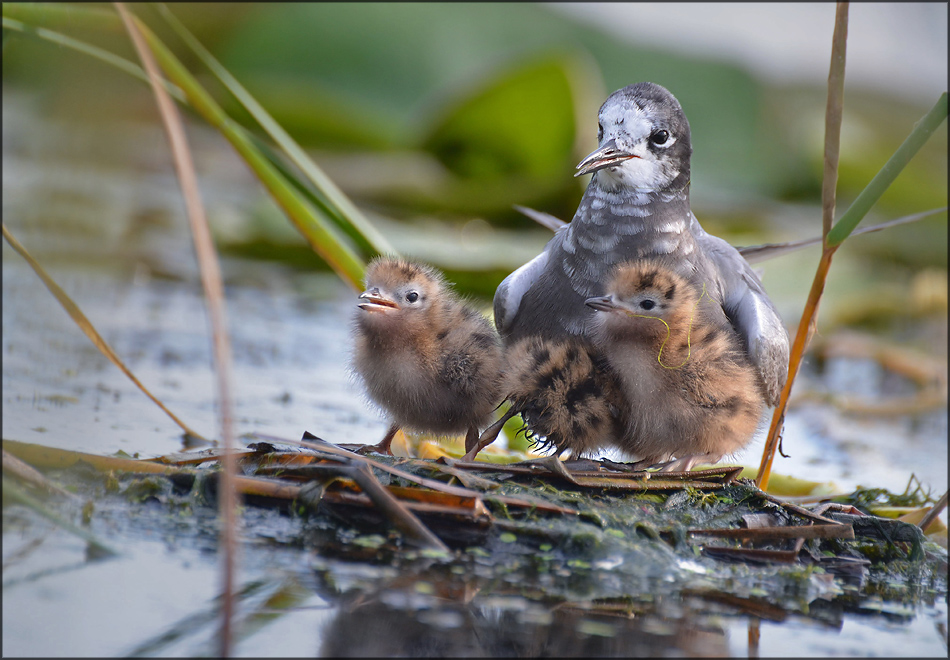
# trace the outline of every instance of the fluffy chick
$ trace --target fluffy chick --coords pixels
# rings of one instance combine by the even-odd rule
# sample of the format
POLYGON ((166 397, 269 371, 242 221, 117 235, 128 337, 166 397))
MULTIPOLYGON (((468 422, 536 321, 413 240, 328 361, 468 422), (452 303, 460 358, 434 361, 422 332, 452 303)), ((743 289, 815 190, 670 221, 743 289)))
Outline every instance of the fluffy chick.
POLYGON ((510 406, 506 414, 483 433, 478 443, 462 460, 473 460, 480 449, 494 441, 505 422, 517 413, 521 415, 528 435, 537 439, 538 445, 556 448, 557 454, 569 449, 572 456, 588 456, 607 446, 618 445, 625 429, 622 387, 604 358, 591 344, 579 338, 566 338, 558 340, 532 336, 523 338, 510 345, 505 352, 506 370, 503 389, 510 406))
POLYGON ((650 259, 622 264, 614 271, 606 288, 608 295, 586 299, 586 304, 601 313, 595 315, 593 338, 621 382, 627 403, 628 429, 619 448, 641 457, 644 464, 665 463, 663 470, 687 470, 699 462, 714 463, 748 445, 762 417, 765 392, 742 341, 720 305, 702 285, 697 286, 676 274, 668 259, 650 259))
POLYGON ((500 400, 500 374, 503 352, 501 342, 490 321, 475 309, 467 305, 451 290, 441 274, 430 266, 390 257, 378 257, 370 263, 365 274, 365 290, 359 297, 353 330, 355 342, 354 369, 365 384, 370 399, 384 409, 392 422, 380 444, 368 448, 391 454, 390 445, 396 432, 403 427, 441 435, 466 434, 466 447, 474 446, 479 436, 479 426, 487 422, 500 400))

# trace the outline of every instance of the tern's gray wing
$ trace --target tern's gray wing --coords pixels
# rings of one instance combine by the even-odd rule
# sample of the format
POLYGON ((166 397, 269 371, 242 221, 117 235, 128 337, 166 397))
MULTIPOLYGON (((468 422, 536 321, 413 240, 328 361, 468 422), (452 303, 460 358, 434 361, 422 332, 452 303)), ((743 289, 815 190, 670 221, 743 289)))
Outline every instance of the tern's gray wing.
POLYGON ((550 214, 527 207, 519 205, 512 205, 515 209, 527 217, 533 220, 542 226, 556 232, 568 223, 550 214))
POLYGON ((715 265, 718 272, 723 295, 723 306, 726 313, 744 340, 750 357, 758 371, 764 387, 767 404, 776 406, 786 381, 789 355, 789 341, 787 331, 778 313, 751 267, 736 249, 723 240, 700 231, 695 235, 701 248, 715 265))
POLYGON ((537 282, 545 268, 551 250, 545 249, 541 253, 506 277, 499 285, 494 296, 493 303, 494 320, 496 328, 503 337, 510 331, 524 294, 537 282))

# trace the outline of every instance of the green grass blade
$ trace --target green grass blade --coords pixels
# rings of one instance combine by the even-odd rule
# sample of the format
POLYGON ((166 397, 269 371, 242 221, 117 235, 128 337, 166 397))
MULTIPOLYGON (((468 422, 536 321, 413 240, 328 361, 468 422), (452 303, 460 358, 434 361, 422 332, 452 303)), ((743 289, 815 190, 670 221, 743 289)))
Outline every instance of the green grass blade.
MULTIPOLYGON (((148 76, 141 67, 128 60, 96 46, 73 38, 61 33, 43 28, 25 24, 14 19, 3 17, 2 21, 3 27, 12 30, 49 41, 58 45, 75 50, 109 64, 130 75, 148 84, 148 76)), ((181 103, 187 103, 186 97, 181 90, 164 79, 164 85, 171 96, 181 103)))
POLYGON ((868 185, 858 196, 828 234, 826 245, 832 247, 839 245, 846 239, 901 172, 907 164, 932 135, 948 115, 948 94, 944 92, 933 107, 914 128, 909 136, 868 185))
POLYGON ((393 249, 386 239, 376 230, 350 200, 258 102, 214 57, 171 12, 164 3, 159 3, 158 7, 161 14, 183 40, 245 108, 323 195, 329 207, 327 212, 345 231, 356 239, 367 252, 378 253, 392 253, 393 249))
POLYGON ((87 530, 80 527, 52 511, 39 500, 28 493, 23 489, 13 483, 11 479, 2 478, 2 491, 4 499, 9 499, 27 507, 60 528, 84 540, 90 547, 96 551, 98 557, 113 556, 118 556, 120 553, 87 530))
POLYGON ((289 184, 254 144, 243 129, 231 119, 164 44, 145 24, 138 20, 139 25, 165 74, 183 90, 194 109, 226 137, 255 173, 277 202, 289 216, 317 253, 347 282, 356 289, 360 289, 364 264, 333 223, 321 214, 289 184))
MULTIPOLYGON (((355 289, 360 290, 365 262, 357 255, 350 241, 338 228, 333 219, 319 210, 305 197, 299 193, 256 147, 246 131, 231 119, 166 46, 141 20, 136 19, 166 76, 182 91, 192 108, 225 136, 314 249, 340 277, 355 289)), ((76 24, 102 29, 121 29, 121 23, 116 15, 98 10, 60 5, 14 5, 3 3, 3 17, 20 21, 32 28, 76 24)))
POLYGON ((59 28, 80 29, 106 29, 118 31, 122 30, 122 22, 113 10, 74 3, 6 3, 2 5, 2 16, 30 24, 41 25, 48 29, 59 28))
POLYGON ((268 141, 252 132, 245 130, 248 139, 255 145, 274 167, 287 181, 292 186, 322 213, 335 222, 335 224, 344 234, 350 238, 361 253, 366 255, 385 254, 396 254, 395 249, 389 246, 384 239, 382 245, 378 242, 372 243, 365 234, 360 231, 358 227, 343 218, 316 186, 306 179, 301 177, 296 169, 289 164, 286 156, 273 147, 268 141))

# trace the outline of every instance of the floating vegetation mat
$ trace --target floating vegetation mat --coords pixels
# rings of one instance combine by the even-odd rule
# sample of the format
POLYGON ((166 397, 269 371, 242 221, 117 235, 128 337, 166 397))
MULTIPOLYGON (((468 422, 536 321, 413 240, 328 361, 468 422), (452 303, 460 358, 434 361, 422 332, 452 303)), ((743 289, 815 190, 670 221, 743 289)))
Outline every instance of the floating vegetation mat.
MULTIPOLYGON (((665 611, 664 620, 679 620, 685 608, 780 622, 792 613, 840 627, 844 612, 875 612, 912 618, 915 607, 930 605, 947 594, 947 552, 932 538, 946 537, 945 527, 927 537, 915 523, 868 514, 868 504, 887 500, 883 491, 860 491, 841 501, 799 506, 760 491, 735 466, 677 473, 637 471, 610 461, 561 461, 550 457, 510 464, 465 463, 445 457, 436 460, 362 455, 306 434, 301 443, 258 435, 238 455, 241 474, 236 479, 244 501, 242 535, 247 545, 270 543, 310 552, 321 596, 341 603, 350 614, 358 602, 368 610, 441 612, 458 624, 459 608, 476 601, 484 607, 517 610, 522 624, 542 625, 547 641, 557 620, 573 612, 588 636, 612 636, 636 618, 665 611)), ((95 509, 110 501, 135 509, 148 502, 186 535, 182 517, 193 516, 195 536, 214 540, 220 450, 189 452, 145 460, 89 455, 4 440, 5 470, 10 454, 47 474, 20 478, 16 489, 45 491, 68 507, 95 509)), ((495 648, 465 646, 451 652, 502 652, 495 648)), ((926 505, 925 495, 905 497, 905 504, 926 505)), ((648 653, 650 638, 639 628, 641 650, 648 653)), ((584 645, 574 651, 598 651, 584 645)), ((371 646, 363 652, 385 652, 371 646)))

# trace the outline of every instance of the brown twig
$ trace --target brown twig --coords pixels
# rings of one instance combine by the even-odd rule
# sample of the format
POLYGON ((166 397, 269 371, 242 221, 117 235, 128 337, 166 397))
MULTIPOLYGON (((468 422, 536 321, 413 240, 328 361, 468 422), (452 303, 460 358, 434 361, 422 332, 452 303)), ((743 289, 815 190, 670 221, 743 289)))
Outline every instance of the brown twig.
POLYGON ((756 540, 789 539, 803 538, 808 539, 822 539, 833 538, 854 539, 853 528, 849 525, 835 523, 830 524, 767 527, 757 528, 693 529, 687 530, 688 534, 695 535, 756 540))
POLYGON ((926 533, 928 528, 942 511, 946 508, 948 501, 948 494, 946 491, 944 494, 924 516, 918 524, 921 530, 926 533))
POLYGON ((90 321, 76 304, 51 277, 26 249, 9 231, 3 223, 2 228, 2 234, 9 244, 28 264, 37 274, 67 313, 98 349, 114 364, 148 397, 164 412, 189 436, 203 440, 202 436, 194 431, 173 413, 144 386, 128 368, 111 347, 98 332, 90 321))
POLYGON ((16 476, 28 483, 41 488, 51 493, 74 500, 79 500, 78 496, 63 489, 48 479, 41 473, 37 470, 12 454, 3 449, 2 452, 2 470, 16 476))
POLYGON ((404 534, 407 540, 421 547, 439 550, 447 553, 448 549, 443 542, 422 523, 409 509, 405 504, 401 502, 379 483, 368 464, 357 464, 352 466, 336 468, 340 472, 352 478, 366 495, 372 500, 374 505, 404 534))
POLYGON ((176 107, 162 82, 158 67, 138 25, 121 2, 114 5, 122 19, 151 82, 163 123, 168 134, 176 169, 186 205, 211 324, 212 341, 223 445, 226 451, 223 463, 223 492, 219 500, 222 521, 223 569, 223 599, 220 650, 221 657, 229 657, 231 649, 231 622, 233 613, 234 575, 236 564, 236 510, 238 498, 234 484, 235 460, 232 452, 233 438, 230 388, 231 372, 231 352, 227 329, 223 287, 218 260, 200 196, 194 167, 181 119, 176 107))
POLYGON ((833 255, 837 248, 828 244, 827 237, 832 225, 834 214, 842 113, 848 18, 848 3, 840 2, 837 7, 828 84, 828 97, 826 109, 824 168, 822 195, 823 251, 792 346, 787 379, 771 422, 755 484, 763 490, 767 489, 773 460, 779 443, 790 392, 809 342, 816 328, 818 309, 833 255))
POLYGON ((383 463, 335 446, 325 441, 318 439, 314 441, 303 440, 299 441, 275 437, 255 432, 253 436, 270 442, 281 443, 309 448, 318 452, 323 452, 335 458, 342 458, 351 463, 363 463, 417 484, 436 490, 465 497, 482 496, 480 492, 456 486, 452 486, 436 480, 418 476, 383 463))

